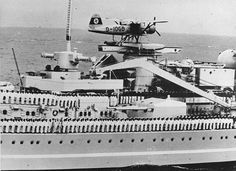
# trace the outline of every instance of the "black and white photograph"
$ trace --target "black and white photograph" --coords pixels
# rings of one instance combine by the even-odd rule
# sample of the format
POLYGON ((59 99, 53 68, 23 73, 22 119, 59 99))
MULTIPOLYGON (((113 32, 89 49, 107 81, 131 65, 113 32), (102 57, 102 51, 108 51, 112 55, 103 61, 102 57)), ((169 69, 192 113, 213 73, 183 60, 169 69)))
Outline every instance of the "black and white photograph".
POLYGON ((236 0, 67 0, 0 0, 0 165, 0 170, 9 171, 62 171, 66 170, 127 171, 236 171, 236 0))

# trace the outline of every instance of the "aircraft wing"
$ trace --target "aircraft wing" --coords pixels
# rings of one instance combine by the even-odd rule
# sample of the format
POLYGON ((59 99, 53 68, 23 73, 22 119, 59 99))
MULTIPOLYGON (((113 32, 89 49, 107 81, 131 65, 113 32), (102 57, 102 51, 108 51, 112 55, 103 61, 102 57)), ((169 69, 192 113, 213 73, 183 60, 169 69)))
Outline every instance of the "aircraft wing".
POLYGON ((110 18, 106 17, 105 19, 107 20, 111 20, 115 22, 117 24, 123 25, 124 24, 129 24, 133 22, 136 22, 136 20, 132 19, 124 19, 114 18, 110 18))
POLYGON ((142 22, 154 24, 159 23, 166 23, 169 21, 165 20, 158 20, 154 19, 152 20, 148 20, 138 21, 141 23, 142 22))

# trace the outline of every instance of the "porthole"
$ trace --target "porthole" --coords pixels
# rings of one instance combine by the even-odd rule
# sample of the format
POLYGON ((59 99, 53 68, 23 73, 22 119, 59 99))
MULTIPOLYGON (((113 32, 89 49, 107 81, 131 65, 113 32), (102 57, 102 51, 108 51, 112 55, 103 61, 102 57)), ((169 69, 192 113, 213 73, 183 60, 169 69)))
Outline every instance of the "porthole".
POLYGON ((234 136, 234 139, 236 139, 236 136, 234 136))
POLYGON ((161 140, 163 143, 164 139, 164 138, 162 138, 161 140))
POLYGON ((40 142, 41 141, 36 141, 36 144, 39 144, 40 142))
POLYGON ((111 143, 112 141, 112 139, 108 139, 110 140, 107 142, 111 143))
POLYGON ((6 115, 7 114, 7 110, 3 110, 3 114, 6 115))
POLYGON ((202 137, 202 140, 205 140, 205 137, 202 137))
POLYGON ((120 143, 123 143, 123 139, 122 140, 121 138, 120 143))
POLYGON ((30 141, 30 144, 33 144, 34 142, 35 141, 30 141))
POLYGON ((144 140, 143 137, 140 141, 141 142, 145 141, 144 140))
POLYGON ((98 140, 98 143, 101 143, 101 140, 98 140))
POLYGON ((87 140, 87 143, 90 143, 90 140, 87 140))
POLYGON ((58 142, 61 144, 64 142, 62 140, 58 142))
POLYGON ((4 142, 1 140, 0 143, 1 144, 4 142))
POLYGON ((133 139, 131 139, 132 144, 135 140, 133 139))
POLYGON ((24 142, 25 141, 20 141, 20 144, 23 144, 24 142))
POLYGON ((32 116, 35 116, 35 112, 33 110, 31 113, 32 116))
POLYGON ((155 139, 154 137, 153 142, 156 142, 156 138, 155 139))
POLYGON ((12 144, 15 144, 15 141, 12 141, 12 144))
POLYGON ((209 137, 210 140, 212 140, 212 137, 209 137))
POLYGON ((72 140, 69 142, 72 144, 75 142, 72 140))
POLYGON ((223 139, 223 136, 221 136, 220 139, 223 139))
POLYGON ((28 111, 26 111, 26 116, 29 116, 30 112, 28 111))
POLYGON ((51 144, 51 141, 48 141, 48 144, 51 144))
POLYGON ((228 139, 228 136, 225 136, 225 139, 228 139))
POLYGON ((174 138, 171 138, 171 141, 174 141, 174 138))
POLYGON ((183 142, 185 138, 184 137, 180 139, 182 140, 183 142))
POLYGON ((193 140, 192 139, 192 137, 189 137, 189 141, 193 140))

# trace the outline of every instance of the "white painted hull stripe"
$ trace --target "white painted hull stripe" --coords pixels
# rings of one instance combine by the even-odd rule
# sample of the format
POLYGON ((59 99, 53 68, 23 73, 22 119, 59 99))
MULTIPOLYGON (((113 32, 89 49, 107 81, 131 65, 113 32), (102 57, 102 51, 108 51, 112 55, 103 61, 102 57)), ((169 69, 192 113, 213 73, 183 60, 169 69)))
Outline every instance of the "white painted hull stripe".
POLYGON ((230 148, 224 149, 226 148, 222 148, 220 149, 209 149, 191 150, 185 150, 167 151, 152 151, 146 152, 120 152, 102 153, 90 153, 72 154, 50 154, 44 155, 46 154, 38 155, 1 155, 0 159, 8 159, 33 158, 75 158, 94 157, 107 157, 126 156, 136 156, 155 155, 164 155, 181 154, 206 153, 210 153, 229 152, 236 152, 236 148, 230 148))

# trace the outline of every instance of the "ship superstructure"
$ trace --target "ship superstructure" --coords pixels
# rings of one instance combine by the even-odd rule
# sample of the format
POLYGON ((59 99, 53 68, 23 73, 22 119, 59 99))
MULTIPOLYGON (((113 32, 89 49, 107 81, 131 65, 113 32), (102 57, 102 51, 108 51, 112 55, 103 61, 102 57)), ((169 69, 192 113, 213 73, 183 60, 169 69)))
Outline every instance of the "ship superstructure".
POLYGON ((97 59, 84 56, 76 51, 71 51, 71 0, 69 0, 67 25, 66 34, 67 48, 65 52, 43 53, 43 57, 57 60, 57 66, 53 69, 48 64, 44 71, 36 72, 23 77, 23 86, 20 91, 4 90, 0 91, 1 147, 1 170, 46 170, 69 169, 109 168, 148 164, 153 165, 182 165, 204 163, 227 162, 236 161, 236 137, 235 98, 234 89, 235 70, 227 67, 223 64, 200 62, 187 59, 180 61, 156 60, 157 53, 162 53, 162 48, 156 51, 151 44, 143 44, 139 42, 121 42, 117 44, 107 44, 98 46, 103 51, 114 51, 124 54, 124 61, 120 62, 111 54, 107 54, 97 59), (83 75, 78 69, 80 60, 93 62, 89 75, 83 75))

